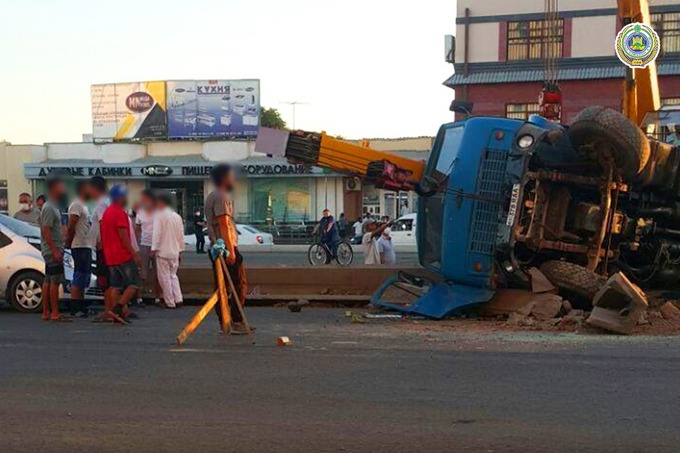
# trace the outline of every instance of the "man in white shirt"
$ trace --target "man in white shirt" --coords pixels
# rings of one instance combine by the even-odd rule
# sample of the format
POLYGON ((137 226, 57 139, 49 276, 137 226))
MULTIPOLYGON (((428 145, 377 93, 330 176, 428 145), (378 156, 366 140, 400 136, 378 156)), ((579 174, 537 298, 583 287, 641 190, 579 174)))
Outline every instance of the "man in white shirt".
MULTIPOLYGON (((157 212, 156 205, 156 197, 154 191, 150 189, 146 189, 141 192, 140 199, 140 206, 136 214, 135 225, 138 236, 140 240, 140 256, 142 263, 140 271, 144 291, 148 291, 151 286, 153 286, 156 298, 155 303, 159 305, 161 297, 161 292, 157 277, 157 273, 151 251, 155 213, 157 212)), ((143 305, 139 297, 138 299, 138 305, 143 305)))
POLYGON ((364 255, 364 265, 377 265, 381 264, 381 258, 377 240, 383 232, 390 224, 384 224, 380 226, 373 220, 369 220, 365 226, 365 233, 362 238, 362 244, 364 255))
POLYGON ((89 189, 87 181, 79 180, 76 185, 77 198, 71 204, 68 209, 68 219, 66 247, 71 249, 71 254, 74 261, 74 272, 71 284, 70 307, 71 315, 78 317, 87 317, 87 312, 84 300, 84 294, 90 283, 92 260, 92 250, 94 246, 91 240, 90 232, 91 228, 89 211, 86 205, 89 198, 89 189))
POLYGON ((106 307, 115 305, 115 296, 109 285, 109 271, 104 256, 103 248, 101 242, 100 223, 106 210, 110 204, 108 196, 108 186, 105 178, 98 176, 91 177, 88 184, 90 199, 95 200, 95 206, 91 216, 90 241, 96 251, 96 264, 95 271, 97 278, 97 284, 104 293, 106 307))
POLYGON ((362 218, 359 218, 352 226, 354 233, 354 237, 361 236, 363 235, 363 225, 362 218))
POLYGON ((411 214, 411 210, 409 206, 408 201, 404 201, 400 212, 400 216, 403 217, 407 215, 411 214))
POLYGON ((156 205, 157 211, 154 217, 151 252, 155 258, 156 269, 158 280, 162 290, 166 308, 176 308, 182 305, 183 298, 177 273, 181 260, 181 253, 184 249, 184 226, 181 218, 171 207, 173 201, 171 193, 161 192, 156 197, 156 205))
POLYGON ((396 255, 394 245, 392 241, 390 228, 386 228, 383 232, 382 235, 378 241, 378 247, 381 258, 382 264, 387 265, 394 265, 396 262, 396 255))

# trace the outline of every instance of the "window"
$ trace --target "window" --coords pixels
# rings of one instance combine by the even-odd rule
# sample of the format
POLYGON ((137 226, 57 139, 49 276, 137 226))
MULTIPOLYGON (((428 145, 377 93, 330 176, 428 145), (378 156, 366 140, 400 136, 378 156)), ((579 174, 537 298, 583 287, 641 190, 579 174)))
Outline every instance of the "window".
POLYGON ((413 230, 413 219, 403 219, 398 221, 393 225, 392 230, 394 232, 409 232, 413 230))
POLYGON ((659 36, 661 40, 661 52, 666 53, 675 53, 680 52, 680 12, 674 12, 672 13, 652 14, 652 26, 659 36))
POLYGON ((673 97, 669 98, 663 98, 662 101, 662 107, 671 106, 676 106, 680 105, 680 97, 673 97))
POLYGON ((513 60, 540 59, 547 57, 555 57, 559 58, 563 56, 564 19, 559 19, 555 21, 540 20, 521 22, 509 22, 507 29, 507 60, 513 60))
POLYGON ((520 104, 506 104, 505 116, 510 119, 525 120, 532 114, 538 114, 539 108, 539 103, 522 103, 520 104))

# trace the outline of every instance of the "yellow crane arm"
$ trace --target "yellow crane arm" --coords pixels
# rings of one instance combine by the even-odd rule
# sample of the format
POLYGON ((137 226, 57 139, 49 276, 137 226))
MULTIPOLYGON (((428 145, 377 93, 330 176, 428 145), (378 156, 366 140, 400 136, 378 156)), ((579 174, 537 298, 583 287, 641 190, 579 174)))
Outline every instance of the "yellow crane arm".
MULTIPOLYGON (((656 63, 653 62, 645 68, 628 69, 626 78, 624 82, 623 113, 636 124, 641 125, 647 113, 658 111, 661 107, 661 101, 656 63)), ((651 19, 648 0, 617 0, 619 19, 624 26, 630 23, 637 22, 651 25, 651 19)))
POLYGON ((358 145, 328 135, 324 132, 320 133, 301 131, 283 132, 260 127, 255 151, 276 156, 284 156, 290 161, 319 167, 354 176, 373 183, 378 187, 393 190, 413 191, 415 183, 421 180, 427 163, 372 149, 366 141, 358 145))

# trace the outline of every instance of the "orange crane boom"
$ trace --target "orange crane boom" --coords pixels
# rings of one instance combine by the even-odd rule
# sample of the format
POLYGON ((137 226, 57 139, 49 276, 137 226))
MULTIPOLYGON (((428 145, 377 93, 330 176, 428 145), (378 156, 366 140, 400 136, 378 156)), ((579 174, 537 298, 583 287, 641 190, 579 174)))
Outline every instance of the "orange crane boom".
MULTIPOLYGON (((627 69, 626 79, 624 83, 623 106, 623 113, 635 124, 641 125, 647 113, 658 111, 661 107, 661 102, 657 71, 656 63, 653 62, 645 68, 627 69)), ((648 0, 618 0, 618 17, 624 26, 630 23, 637 22, 651 25, 651 19, 648 0)))

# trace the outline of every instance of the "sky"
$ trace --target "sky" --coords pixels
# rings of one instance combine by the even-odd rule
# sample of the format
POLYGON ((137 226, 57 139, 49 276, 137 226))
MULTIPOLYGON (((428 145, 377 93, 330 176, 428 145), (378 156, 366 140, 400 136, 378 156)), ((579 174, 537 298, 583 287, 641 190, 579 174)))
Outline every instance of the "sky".
POLYGON ((293 109, 287 102, 298 101, 294 127, 354 138, 402 137, 435 134, 440 124, 453 120, 448 108, 455 93, 441 83, 453 73, 452 65, 444 62, 444 35, 454 33, 456 0, 196 0, 0 0, 0 139, 17 144, 80 141, 83 133, 91 133, 90 85, 98 83, 184 79, 217 79, 260 78, 262 106, 277 108, 292 127, 293 109))

